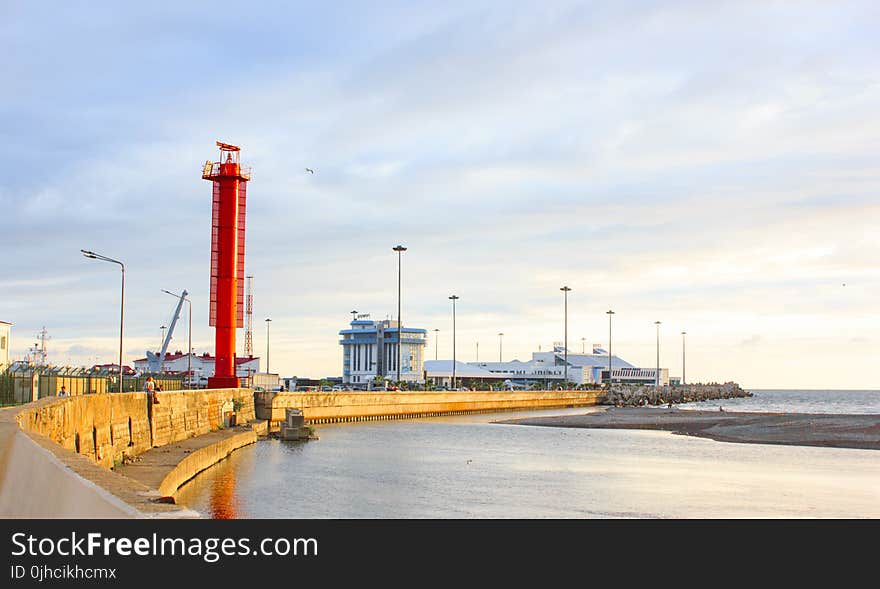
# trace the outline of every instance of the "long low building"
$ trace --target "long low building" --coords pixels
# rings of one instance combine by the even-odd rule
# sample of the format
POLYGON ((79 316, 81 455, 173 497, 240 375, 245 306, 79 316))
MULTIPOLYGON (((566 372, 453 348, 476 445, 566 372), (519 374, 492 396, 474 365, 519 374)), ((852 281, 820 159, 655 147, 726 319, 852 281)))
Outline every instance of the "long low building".
MULTIPOLYGON (((215 357, 207 353, 200 355, 193 354, 190 361, 188 354, 176 350, 176 352, 166 354, 163 364, 164 371, 174 373, 186 373, 190 365, 193 374, 189 377, 193 383, 206 383, 207 378, 214 375, 215 357)), ((259 372, 260 364, 260 357, 235 357, 236 375, 241 378, 247 378, 254 374, 259 372)), ((135 370, 142 374, 148 372, 148 358, 141 358, 134 361, 135 370)))
MULTIPOLYGON (((562 385, 566 376, 566 356, 564 348, 557 346, 551 352, 533 352, 531 360, 526 361, 514 360, 506 362, 455 362, 455 381, 503 382, 511 388, 539 383, 549 387, 562 385)), ((589 354, 568 352, 567 356, 568 368, 568 381, 577 385, 607 383, 609 378, 608 369, 609 357, 600 348, 589 354)), ((636 367, 617 356, 611 355, 611 380, 616 383, 631 383, 654 384, 657 380, 657 369, 636 367)), ((450 387, 454 363, 450 360, 426 360, 425 365, 425 378, 433 384, 450 387)), ((668 369, 660 368, 659 385, 669 385, 668 369)))

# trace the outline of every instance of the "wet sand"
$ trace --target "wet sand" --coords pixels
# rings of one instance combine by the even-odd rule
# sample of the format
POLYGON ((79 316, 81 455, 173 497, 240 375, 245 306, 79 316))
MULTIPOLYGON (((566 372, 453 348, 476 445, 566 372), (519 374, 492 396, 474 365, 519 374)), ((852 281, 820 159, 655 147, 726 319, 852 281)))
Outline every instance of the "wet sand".
POLYGON ((669 431, 676 434, 696 436, 726 442, 772 444, 867 449, 880 449, 880 415, 776 413, 736 412, 647 408, 623 408, 611 407, 604 411, 589 414, 526 418, 498 421, 494 423, 538 426, 613 429, 645 429, 669 431))

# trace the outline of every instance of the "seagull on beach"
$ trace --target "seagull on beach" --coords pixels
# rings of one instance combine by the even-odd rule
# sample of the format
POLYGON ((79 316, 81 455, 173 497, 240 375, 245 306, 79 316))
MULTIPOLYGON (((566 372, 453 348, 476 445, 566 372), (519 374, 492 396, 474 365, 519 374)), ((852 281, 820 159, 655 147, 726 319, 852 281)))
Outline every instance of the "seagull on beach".
POLYGON ((309 168, 305 168, 305 171, 309 173, 314 174, 314 170, 313 170, 309 168))

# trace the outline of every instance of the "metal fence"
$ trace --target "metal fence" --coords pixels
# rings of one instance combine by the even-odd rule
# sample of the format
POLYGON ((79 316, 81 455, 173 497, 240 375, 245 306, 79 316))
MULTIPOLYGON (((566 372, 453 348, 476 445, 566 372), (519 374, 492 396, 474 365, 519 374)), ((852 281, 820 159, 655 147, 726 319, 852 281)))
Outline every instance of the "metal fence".
MULTIPOLYGON (((68 395, 72 396, 119 391, 119 374, 105 371, 96 371, 83 368, 59 367, 30 367, 0 370, 0 406, 18 405, 46 397, 57 395, 63 385, 68 395)), ((161 389, 166 391, 183 389, 183 375, 155 374, 144 374, 135 376, 123 376, 123 392, 142 391, 147 377, 152 376, 154 381, 161 389)))

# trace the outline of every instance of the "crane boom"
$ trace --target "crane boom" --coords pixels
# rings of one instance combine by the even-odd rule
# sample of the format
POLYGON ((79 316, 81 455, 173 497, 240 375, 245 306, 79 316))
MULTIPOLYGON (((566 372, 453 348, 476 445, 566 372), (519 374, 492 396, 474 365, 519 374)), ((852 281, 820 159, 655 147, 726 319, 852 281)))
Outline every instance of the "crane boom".
POLYGON ((176 324, 179 319, 182 306, 188 292, 184 289, 181 294, 171 320, 169 324, 168 331, 159 354, 157 354, 147 351, 148 369, 151 373, 158 373, 162 371, 167 350, 169 344, 176 324))

